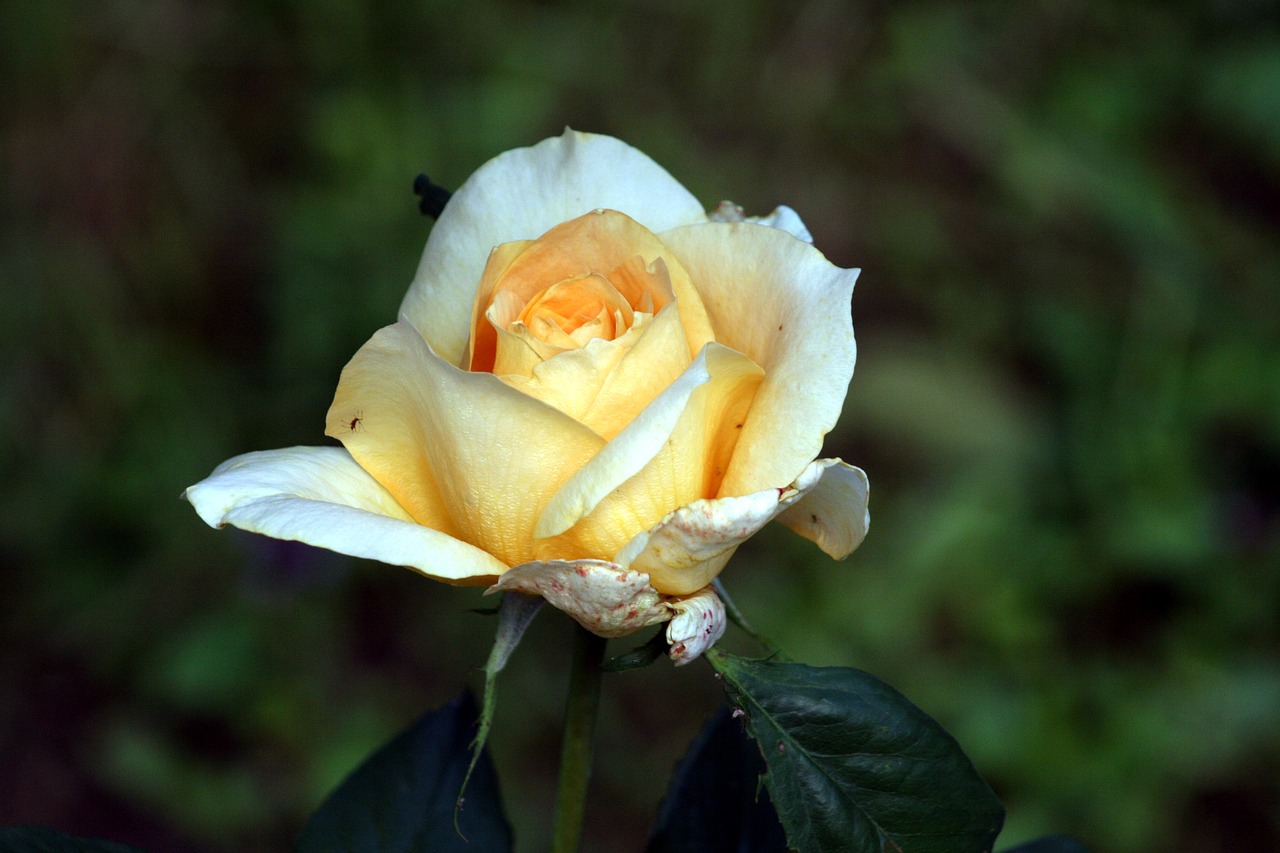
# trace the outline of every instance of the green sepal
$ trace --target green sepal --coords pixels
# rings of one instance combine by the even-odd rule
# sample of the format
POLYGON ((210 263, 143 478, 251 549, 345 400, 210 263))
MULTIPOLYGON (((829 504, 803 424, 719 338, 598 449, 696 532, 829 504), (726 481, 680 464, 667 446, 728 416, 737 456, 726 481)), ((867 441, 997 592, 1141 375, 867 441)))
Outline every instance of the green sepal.
POLYGON ((497 693, 496 688, 497 677, 504 667, 530 624, 545 602, 543 598, 515 592, 502 593, 502 599, 496 611, 499 621, 494 643, 484 669, 485 677, 480 713, 475 736, 471 744, 471 758, 457 795, 455 813, 461 810, 467 786, 485 748, 496 708, 497 693))
POLYGON ((644 643, 626 652, 611 658, 602 665, 602 672, 620 672, 644 667, 651 664, 669 652, 670 647, 665 636, 665 625, 660 630, 644 643))

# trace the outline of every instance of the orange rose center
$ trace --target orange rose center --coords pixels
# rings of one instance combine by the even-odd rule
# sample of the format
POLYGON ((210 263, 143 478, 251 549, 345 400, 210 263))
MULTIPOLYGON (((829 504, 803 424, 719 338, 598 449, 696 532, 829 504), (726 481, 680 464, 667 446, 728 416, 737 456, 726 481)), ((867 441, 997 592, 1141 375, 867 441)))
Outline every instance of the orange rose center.
POLYGON ((613 341, 624 336, 637 323, 637 315, 652 316, 675 299, 670 273, 662 252, 665 248, 656 237, 630 218, 613 211, 596 211, 559 225, 536 240, 506 243, 495 248, 484 271, 473 310, 471 343, 463 366, 475 371, 526 373, 530 356, 541 361, 563 352, 582 348, 595 339, 613 341))

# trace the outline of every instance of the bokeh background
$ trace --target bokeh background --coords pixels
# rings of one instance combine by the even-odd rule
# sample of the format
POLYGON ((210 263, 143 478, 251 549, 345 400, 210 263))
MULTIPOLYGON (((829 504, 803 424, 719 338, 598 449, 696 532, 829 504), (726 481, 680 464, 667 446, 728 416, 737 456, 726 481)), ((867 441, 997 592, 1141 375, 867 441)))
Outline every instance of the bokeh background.
MULTIPOLYGON (((894 684, 954 732, 1010 809, 1004 845, 1046 832, 1073 832, 1100 853, 1280 850, 1280 29, 1270 2, 676 2, 546 3, 380 0, 104 0, 92 3, 10 3, 0 13, 2 185, 0 255, 0 823, 38 822, 165 851, 282 851, 322 796, 369 750, 476 679, 494 628, 476 591, 445 588, 402 570, 204 526, 177 494, 227 457, 252 449, 322 442, 323 418, 342 365, 374 330, 392 320, 429 228, 409 188, 419 170, 453 188, 488 157, 572 127, 619 135, 653 156, 708 204, 729 198, 757 213, 792 204, 834 263, 864 268, 853 302, 861 355, 842 422, 827 447, 871 474, 873 527, 863 548, 839 565, 785 531, 759 536, 725 574, 742 608, 798 660, 863 667, 894 684)), ((588 849, 639 850, 673 764, 718 700, 709 667, 658 665, 607 680, 588 849)), ((503 676, 493 748, 523 852, 545 847, 571 625, 556 613, 543 615, 503 676)))

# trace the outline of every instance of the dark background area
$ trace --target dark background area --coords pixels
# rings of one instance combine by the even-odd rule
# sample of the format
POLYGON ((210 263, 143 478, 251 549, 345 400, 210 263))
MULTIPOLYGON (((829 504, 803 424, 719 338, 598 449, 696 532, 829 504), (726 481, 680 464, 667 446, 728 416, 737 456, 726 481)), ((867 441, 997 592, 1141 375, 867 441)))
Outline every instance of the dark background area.
MULTIPOLYGON (((1100 853, 1280 849, 1280 29, 1270 2, 620 2, 600 3, 105 0, 97 3, 8 3, 0 13, 1 183, 0 282, 0 823, 37 822, 166 851, 283 851, 321 797, 370 749, 477 678, 494 627, 477 592, 434 584, 406 571, 203 525, 177 495, 224 459, 247 450, 322 442, 323 421, 341 366, 376 329, 392 321, 429 228, 409 190, 419 170, 452 188, 489 157, 573 127, 617 135, 652 155, 710 207, 727 197, 760 214, 783 202, 798 210, 833 263, 864 268, 853 302, 861 355, 842 421, 827 447, 870 473, 873 525, 864 547, 839 565, 785 531, 764 533, 725 572, 740 607, 798 660, 863 667, 893 684, 952 730, 1010 809, 1004 844, 1051 832, 1073 832, 1100 853)), ((588 827, 588 849, 639 850, 672 766, 718 699, 709 667, 658 665, 608 678, 588 827)), ((493 749, 524 852, 546 844, 571 624, 545 614, 503 677, 493 749)))

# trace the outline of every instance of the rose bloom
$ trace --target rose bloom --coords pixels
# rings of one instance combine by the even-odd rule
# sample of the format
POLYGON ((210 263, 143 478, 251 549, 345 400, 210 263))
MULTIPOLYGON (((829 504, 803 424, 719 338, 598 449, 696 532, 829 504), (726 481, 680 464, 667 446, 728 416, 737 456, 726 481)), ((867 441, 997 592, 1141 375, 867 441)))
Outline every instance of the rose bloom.
POLYGON ((235 527, 414 569, 436 580, 541 595, 600 636, 620 636, 667 619, 672 659, 687 663, 713 644, 724 630, 724 607, 710 585, 742 542, 775 517, 837 559, 848 556, 868 530, 867 481, 862 471, 835 459, 815 459, 840 413, 856 360, 850 301, 857 273, 827 262, 794 211, 782 206, 766 217, 749 219, 727 201, 711 213, 649 157, 614 138, 566 130, 563 136, 500 155, 480 168, 449 200, 433 229, 396 323, 377 331, 343 369, 324 431, 343 447, 300 447, 244 454, 226 462, 184 494, 207 524, 235 527))

